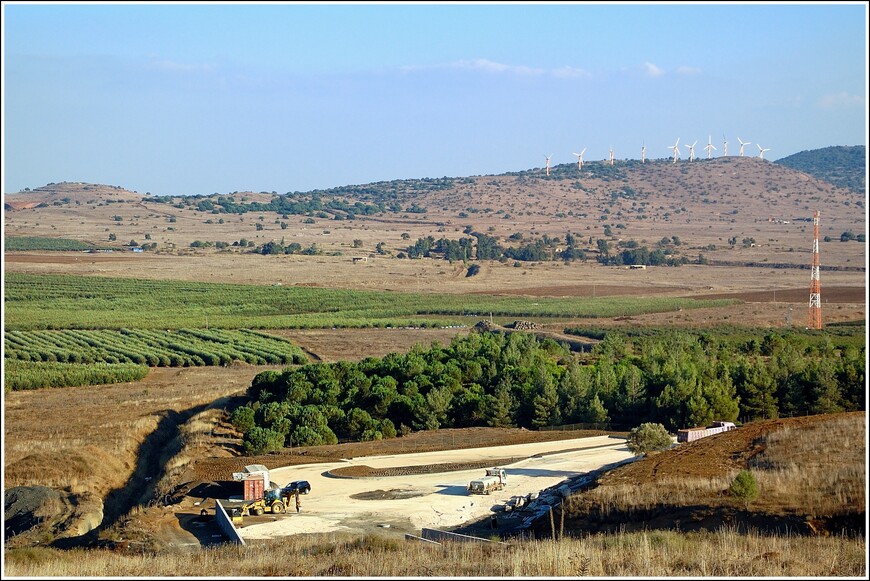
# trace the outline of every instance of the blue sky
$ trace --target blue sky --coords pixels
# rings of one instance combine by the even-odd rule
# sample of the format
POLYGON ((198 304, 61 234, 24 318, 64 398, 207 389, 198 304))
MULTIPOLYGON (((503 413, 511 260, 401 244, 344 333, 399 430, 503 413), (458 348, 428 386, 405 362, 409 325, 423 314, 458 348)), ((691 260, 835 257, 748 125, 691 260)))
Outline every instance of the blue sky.
POLYGON ((640 158, 642 144, 653 159, 671 156, 670 144, 698 142, 694 154, 701 157, 710 135, 718 156, 727 138, 729 155, 738 154, 738 137, 751 143, 746 152, 758 155, 757 144, 769 149, 764 158, 774 160, 805 150, 837 145, 867 145, 867 8, 864 2, 833 4, 581 4, 391 4, 45 4, 3 3, 3 192, 63 181, 87 181, 158 194, 206 194, 248 190, 288 192, 396 179, 495 174, 544 166, 548 154, 552 165, 577 161, 573 153, 586 148, 584 162, 606 159, 612 146, 616 159, 640 158))

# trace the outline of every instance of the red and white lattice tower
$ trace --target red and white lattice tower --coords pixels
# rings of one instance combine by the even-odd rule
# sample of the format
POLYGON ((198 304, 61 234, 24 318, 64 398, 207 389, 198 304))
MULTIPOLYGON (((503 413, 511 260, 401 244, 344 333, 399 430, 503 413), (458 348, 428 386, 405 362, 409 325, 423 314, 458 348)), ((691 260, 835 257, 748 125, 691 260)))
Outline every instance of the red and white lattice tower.
POLYGON ((813 218, 814 231, 812 257, 812 268, 809 305, 809 329, 822 329, 820 289, 820 282, 819 273, 820 269, 819 248, 819 220, 820 214, 817 209, 813 218))

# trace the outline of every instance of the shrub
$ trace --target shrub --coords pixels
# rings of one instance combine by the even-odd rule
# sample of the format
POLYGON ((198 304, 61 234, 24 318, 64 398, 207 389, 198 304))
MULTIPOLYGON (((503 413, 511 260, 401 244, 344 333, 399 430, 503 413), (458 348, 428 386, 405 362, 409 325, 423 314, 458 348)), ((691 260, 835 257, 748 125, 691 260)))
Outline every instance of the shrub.
POLYGON ((263 454, 275 451, 280 451, 284 446, 284 435, 271 429, 254 426, 245 433, 243 444, 246 453, 254 455, 259 454, 263 454))
POLYGON ((255 414, 253 409, 247 406, 243 406, 233 411, 231 418, 231 423, 241 432, 245 433, 255 426, 255 414))
POLYGON ((627 444, 630 451, 636 455, 641 455, 651 451, 664 450, 670 448, 673 443, 672 439, 663 425, 658 423, 644 423, 637 427, 632 429, 629 433, 627 444))
POLYGON ((757 482, 753 474, 748 470, 742 470, 735 478, 730 487, 730 493, 737 499, 742 501, 747 508, 749 504, 757 498, 759 493, 757 482))

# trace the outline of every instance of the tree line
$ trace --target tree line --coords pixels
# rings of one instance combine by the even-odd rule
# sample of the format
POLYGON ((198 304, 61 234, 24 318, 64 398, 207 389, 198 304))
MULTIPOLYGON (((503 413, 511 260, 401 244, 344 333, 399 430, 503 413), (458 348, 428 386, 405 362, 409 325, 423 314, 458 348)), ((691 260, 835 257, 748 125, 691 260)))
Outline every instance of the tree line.
POLYGON ((377 440, 420 430, 480 426, 536 428, 565 423, 609 423, 633 426, 646 422, 659 422, 669 430, 709 424, 713 420, 733 421, 801 414, 865 410, 865 347, 824 341, 808 344, 796 335, 755 337, 746 341, 709 334, 663 331, 655 335, 633 336, 610 331, 589 355, 575 355, 562 344, 523 333, 474 333, 456 338, 448 345, 415 346, 410 352, 354 362, 321 363, 258 374, 247 391, 251 402, 233 410, 230 421, 244 434, 243 443, 248 453, 260 453, 292 446, 328 444, 343 440, 377 440))

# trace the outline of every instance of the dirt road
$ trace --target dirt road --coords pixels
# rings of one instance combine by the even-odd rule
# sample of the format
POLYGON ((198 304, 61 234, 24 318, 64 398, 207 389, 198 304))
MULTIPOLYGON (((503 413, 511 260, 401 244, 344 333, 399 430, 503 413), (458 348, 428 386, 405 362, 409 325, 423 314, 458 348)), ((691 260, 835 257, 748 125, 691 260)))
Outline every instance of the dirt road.
POLYGON ((629 460, 633 457, 626 447, 624 439, 605 436, 579 439, 426 453, 352 458, 345 461, 278 468, 270 471, 270 479, 281 485, 292 480, 309 480, 312 493, 301 496, 301 511, 297 514, 291 505, 289 514, 245 518, 239 534, 245 539, 265 539, 296 534, 334 531, 369 532, 376 529, 419 535, 422 527, 449 528, 493 514, 493 507, 502 505, 515 496, 523 496, 558 484, 567 479, 612 463, 629 460), (505 466, 508 479, 506 488, 491 495, 467 495, 466 486, 469 481, 485 474, 483 469, 401 476, 351 479, 334 477, 329 472, 343 467, 360 466, 379 468, 504 459, 509 457, 525 458, 505 466))

